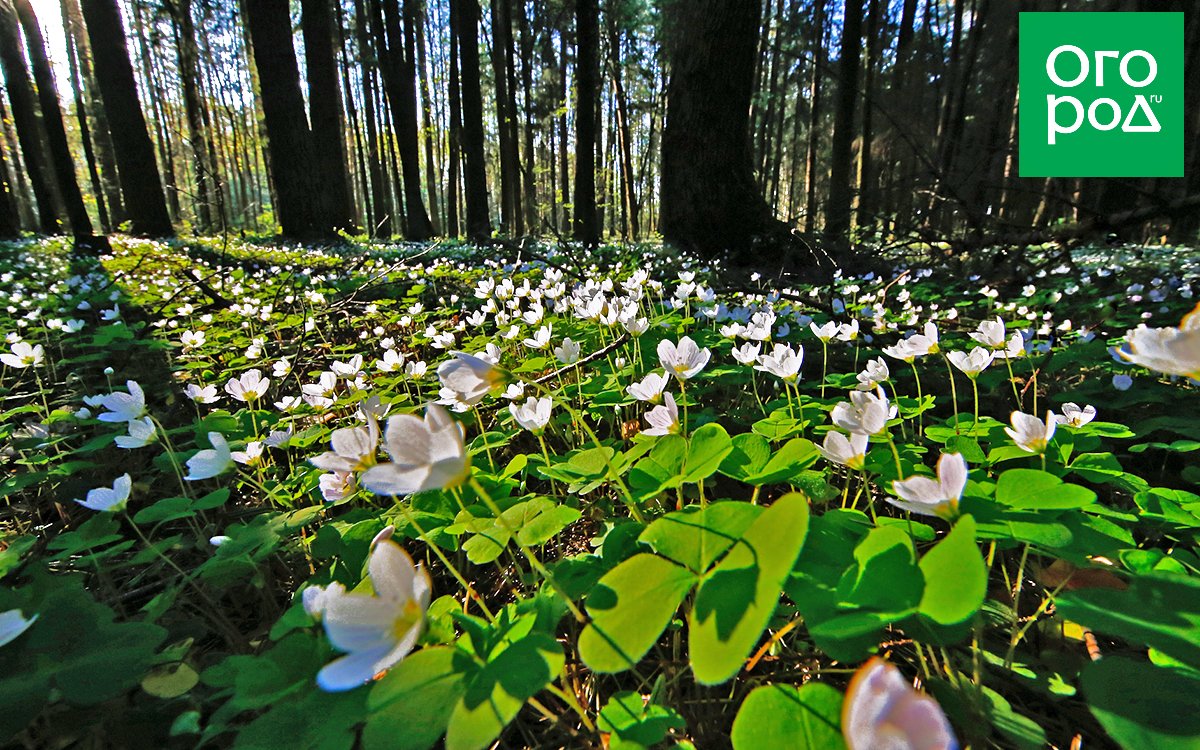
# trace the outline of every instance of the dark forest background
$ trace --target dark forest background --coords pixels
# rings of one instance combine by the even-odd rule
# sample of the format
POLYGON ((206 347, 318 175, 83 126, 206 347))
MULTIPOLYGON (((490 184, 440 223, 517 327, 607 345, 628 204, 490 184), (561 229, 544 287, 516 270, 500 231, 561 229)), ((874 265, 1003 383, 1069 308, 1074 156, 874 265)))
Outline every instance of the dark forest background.
POLYGON ((941 240, 973 246, 1077 238, 1113 231, 1133 240, 1195 241, 1200 225, 1200 108, 1200 16, 1188 0, 497 0, 63 0, 59 18, 38 18, 30 0, 0 0, 0 61, 5 83, 0 140, 0 235, 69 232, 86 244, 113 230, 151 236, 236 233, 325 241, 346 233, 386 239, 555 237, 588 242, 664 238, 707 254, 799 243, 843 252, 853 245, 941 240), (1017 175, 1017 23, 1019 10, 1173 10, 1186 12, 1187 177, 1182 179, 1019 179, 1017 175), (61 23, 68 39, 65 81, 49 65, 43 27, 61 23))

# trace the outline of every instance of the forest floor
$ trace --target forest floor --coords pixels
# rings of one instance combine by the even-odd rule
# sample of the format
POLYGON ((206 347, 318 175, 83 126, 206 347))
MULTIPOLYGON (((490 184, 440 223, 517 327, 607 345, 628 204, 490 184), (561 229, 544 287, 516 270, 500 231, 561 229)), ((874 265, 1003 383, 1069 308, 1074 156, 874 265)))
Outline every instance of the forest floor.
POLYGON ((449 244, 308 248, 209 238, 168 243, 115 238, 111 257, 75 258, 61 239, 0 245, 0 497, 0 746, 420 748, 550 747, 869 748, 892 708, 870 713, 872 655, 900 669, 903 696, 930 710, 905 732, 952 732, 963 746, 981 747, 1195 747, 1200 721, 1190 706, 1200 687, 1200 408, 1200 318, 1186 318, 1200 291, 1200 252, 1162 247, 1029 248, 1022 276, 927 248, 883 275, 843 276, 826 288, 766 281, 729 290, 719 270, 652 245, 504 250, 449 244))

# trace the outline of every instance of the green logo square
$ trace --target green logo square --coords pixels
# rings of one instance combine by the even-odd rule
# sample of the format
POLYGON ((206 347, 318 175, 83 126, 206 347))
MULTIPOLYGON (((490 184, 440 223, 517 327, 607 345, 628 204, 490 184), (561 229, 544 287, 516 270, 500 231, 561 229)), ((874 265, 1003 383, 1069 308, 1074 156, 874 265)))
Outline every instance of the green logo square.
POLYGON ((1182 177, 1184 173, 1183 145, 1184 119, 1184 18, 1183 13, 1021 12, 1019 30, 1019 176, 1024 177, 1182 177))

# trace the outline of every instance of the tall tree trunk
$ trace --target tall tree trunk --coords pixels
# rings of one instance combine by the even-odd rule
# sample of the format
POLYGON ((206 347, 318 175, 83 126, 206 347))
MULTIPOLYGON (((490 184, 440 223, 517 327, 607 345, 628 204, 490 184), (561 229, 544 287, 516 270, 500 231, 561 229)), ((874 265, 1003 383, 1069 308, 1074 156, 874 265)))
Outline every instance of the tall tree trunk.
POLYGON ((854 119, 858 94, 858 76, 860 68, 862 25, 862 0, 847 0, 845 7, 838 70, 839 81, 834 113, 835 121, 831 144, 830 188, 824 233, 827 241, 833 250, 844 258, 851 244, 849 234, 851 219, 851 171, 853 139, 855 134, 854 119))
POLYGON ((214 170, 209 158, 208 135, 202 112, 204 106, 199 88, 200 81, 198 55, 191 0, 176 0, 174 5, 176 30, 176 48, 191 150, 192 151, 196 185, 194 202, 198 229, 203 232, 211 231, 213 225, 212 208, 215 204, 211 186, 214 170))
POLYGON ((519 179, 519 160, 514 130, 515 116, 511 103, 507 67, 512 42, 508 0, 491 0, 492 32, 493 41, 491 59, 494 80, 500 174, 501 220, 504 231, 513 236, 519 235, 518 225, 519 179))
POLYGON ((9 176, 9 166, 2 142, 0 142, 0 238, 7 239, 15 239, 20 236, 21 226, 20 218, 15 194, 11 188, 9 176))
POLYGON ((667 117, 662 139, 661 206, 660 230, 667 241, 710 258, 729 252, 733 264, 747 266, 763 260, 752 251, 757 239, 783 239, 787 229, 774 219, 756 184, 749 142, 749 112, 760 29, 761 3, 739 0, 668 1, 664 7, 664 33, 670 78, 667 89, 667 117))
POLYGON ((559 33, 558 73, 559 93, 558 141, 559 181, 558 190, 562 207, 560 230, 569 233, 571 225, 570 213, 567 208, 571 193, 570 189, 569 164, 567 146, 567 114, 569 106, 567 79, 569 67, 568 65, 566 33, 559 33))
POLYGON ((447 214, 447 235, 455 239, 460 236, 459 206, 462 124, 462 109, 460 93, 459 55, 457 6, 454 2, 450 6, 449 82, 448 104, 449 108, 448 161, 448 187, 446 192, 447 214))
POLYGON ((481 89, 478 32, 480 10, 478 0, 450 0, 458 40, 461 68, 463 123, 462 129, 465 170, 466 235, 473 241, 480 242, 488 240, 491 233, 484 148, 483 109, 481 89))
POLYGON ((11 187, 15 188, 14 193, 21 227, 37 228, 38 220, 35 214, 35 200, 27 176, 29 171, 22 162, 21 145, 14 126, 14 118, 10 117, 3 97, 0 97, 0 127, 3 133, 3 139, 7 152, 10 156, 11 173, 6 176, 11 187))
POLYGON ((600 226, 597 215, 595 173, 596 134, 598 120, 596 105, 598 98, 599 58, 598 0, 576 0, 576 96, 575 177, 573 203, 573 238, 588 245, 598 244, 600 237, 600 226))
POLYGON ((411 33, 416 0, 404 0, 404 23, 401 22, 400 0, 373 1, 371 20, 376 53, 379 61, 402 166, 402 179, 406 221, 406 237, 411 240, 424 240, 430 238, 433 232, 421 193, 415 74, 413 60, 414 45, 411 33))
MULTIPOLYGON (((103 231, 110 232, 115 224, 109 211, 109 207, 115 182, 110 184, 102 176, 96 153, 101 140, 108 140, 108 132, 94 132, 92 125, 98 124, 95 118, 96 108, 92 105, 94 84, 84 71, 90 71, 90 60, 85 61, 80 59, 85 49, 78 46, 77 41, 82 25, 77 3, 68 1, 62 3, 60 9, 64 32, 69 77, 76 111, 76 119, 87 166, 91 188, 96 201, 98 217, 103 231)), ((119 189, 116 196, 119 208, 119 189)))
POLYGON ((124 203, 133 233, 148 236, 171 236, 174 232, 167 209, 153 148, 138 99, 134 74, 127 49, 125 32, 116 0, 82 0, 82 10, 92 50, 96 77, 110 128, 124 203))
MULTIPOLYGON (((24 31, 30 58, 46 135, 52 169, 72 232, 77 242, 88 242, 93 236, 93 228, 83 200, 68 143, 53 72, 46 54, 45 45, 38 19, 29 0, 15 0, 16 13, 24 31)), ((9 13, 8 0, 3 0, 4 13, 9 13)))
POLYGON ((804 223, 804 232, 810 235, 815 231, 818 206, 817 191, 817 180, 819 139, 821 130, 820 125, 825 57, 825 11, 827 0, 815 0, 816 8, 813 38, 810 45, 813 57, 810 79, 811 96, 806 143, 805 189, 806 193, 804 223))
POLYGON ((867 51, 863 89, 864 95, 857 179, 855 222, 857 226, 865 226, 873 222, 875 210, 874 200, 876 187, 872 149, 874 136, 873 123, 874 105, 873 94, 877 70, 884 41, 880 32, 882 6, 880 0, 869 0, 866 37, 867 41, 867 51))
POLYGON ((535 35, 523 0, 518 0, 514 3, 517 13, 516 18, 520 33, 521 84, 524 104, 523 159, 522 176, 524 219, 527 231, 531 234, 538 234, 538 214, 536 178, 535 132, 537 123, 533 84, 533 71, 535 64, 535 35))
POLYGON ((368 234, 372 237, 389 237, 393 234, 392 205, 389 197, 384 174, 381 139, 378 126, 378 110, 375 95, 375 74, 377 63, 369 36, 366 4, 368 0, 355 0, 355 28, 359 54, 359 66, 362 72, 363 115, 367 134, 367 157, 371 197, 368 214, 370 223, 368 234))
POLYGON ((612 83, 615 102, 616 132, 619 157, 618 161, 621 190, 621 199, 625 228, 624 237, 631 240, 640 236, 640 230, 633 163, 629 106, 624 84, 622 56, 621 52, 622 36, 620 23, 615 7, 610 6, 606 14, 608 36, 610 79, 612 83))
POLYGON ((45 129, 25 60, 18 19, 10 0, 0 3, 0 62, 2 66, 14 123, 36 202, 40 230, 47 235, 60 233, 59 218, 63 212, 61 199, 53 172, 45 129))
POLYGON ((166 202, 169 216, 175 221, 181 214, 180 197, 171 134, 179 131, 173 127, 151 50, 157 45, 157 34, 152 32, 143 22, 142 2, 131 2, 133 29, 133 38, 137 38, 140 49, 141 77, 138 82, 145 88, 142 94, 146 100, 157 138, 158 157, 162 165, 166 202))
POLYGON ((333 42, 333 15, 330 0, 301 0, 302 22, 312 139, 317 168, 323 187, 324 216, 331 229, 355 230, 345 147, 342 96, 338 80, 337 62, 333 42))
POLYGON ((298 66, 293 43, 288 0, 245 0, 245 13, 259 79, 259 91, 267 132, 273 180, 277 197, 276 216, 284 236, 299 239, 316 239, 329 235, 330 224, 322 213, 320 178, 312 168, 315 155, 301 91, 298 66))
POLYGON ((433 234, 441 234, 441 227, 438 193, 438 183, 441 176, 441 170, 435 159, 435 141, 440 145, 440 138, 434 124, 432 100, 427 66, 426 31, 426 15, 424 3, 418 8, 419 16, 414 21, 416 44, 416 65, 421 101, 421 117, 425 164, 425 187, 430 209, 429 213, 433 234))

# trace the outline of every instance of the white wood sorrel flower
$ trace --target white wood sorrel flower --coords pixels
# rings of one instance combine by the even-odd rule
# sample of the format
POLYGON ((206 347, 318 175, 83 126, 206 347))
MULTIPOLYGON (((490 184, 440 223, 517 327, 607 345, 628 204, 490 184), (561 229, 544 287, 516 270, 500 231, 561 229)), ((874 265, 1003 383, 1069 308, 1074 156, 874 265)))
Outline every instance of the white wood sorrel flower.
POLYGON ((506 374, 494 361, 462 352, 455 351, 451 353, 454 357, 442 363, 438 368, 437 373, 443 387, 453 392, 458 400, 470 405, 476 404, 494 389, 503 386, 507 380, 506 374))
POLYGON ((1038 454, 1044 454, 1056 430, 1058 422, 1053 411, 1048 411, 1044 422, 1037 417, 1033 415, 1018 411, 1014 411, 1011 416, 1012 428, 1005 428, 1005 432, 1011 437, 1017 446, 1031 453, 1038 454))
POLYGON ((957 511, 958 504, 966 485, 968 474, 968 466, 960 453, 943 453, 937 464, 937 479, 923 476, 914 476, 907 479, 893 482, 892 490, 900 499, 886 498, 888 502, 910 512, 922 515, 953 516, 957 511))
POLYGON ((384 435, 385 447, 393 462, 371 466, 360 477, 360 484, 378 495, 403 495, 425 490, 453 488, 464 482, 469 475, 470 464, 461 427, 443 408, 435 404, 428 404, 424 420, 410 413, 389 418, 384 435))
POLYGON ((0 613, 0 646, 4 646, 14 640, 25 632, 38 618, 38 614, 25 618, 21 609, 12 609, 0 613))
POLYGON ((1128 349, 1119 352, 1123 358, 1135 364, 1160 372, 1200 380, 1200 303, 1192 312, 1185 316, 1178 328, 1149 328, 1141 326, 1126 333, 1128 349))
POLYGON ((116 479, 111 487, 102 487, 90 490, 85 500, 76 499, 77 503, 92 510, 101 511, 117 512, 123 510, 129 498, 132 485, 131 476, 127 473, 116 479))
POLYGON ((915 690, 896 668, 875 656, 861 667, 852 680, 843 703, 842 727, 848 750, 957 750, 958 744, 944 712, 934 699, 915 690))
POLYGON ((831 412, 831 418, 835 425, 851 433, 859 433, 869 435, 877 435, 886 431, 888 420, 895 416, 898 411, 889 402, 881 387, 878 387, 875 392, 865 391, 854 391, 849 394, 850 401, 838 403, 831 412))
POLYGON ((322 689, 332 692, 349 690, 365 684, 394 666, 412 651, 423 630, 432 590, 431 580, 422 566, 415 565, 411 557, 394 541, 385 539, 375 544, 368 562, 368 573, 374 593, 347 592, 340 586, 332 585, 315 596, 305 596, 305 607, 319 612, 327 635, 333 646, 347 654, 323 667, 317 675, 317 683, 322 689))
POLYGON ((865 463, 865 455, 869 446, 869 435, 858 433, 852 433, 849 437, 838 431, 832 430, 826 433, 823 444, 816 447, 823 457, 830 462, 845 466, 856 471, 862 470, 865 463))
POLYGON ((680 380, 686 380, 690 379, 702 371, 709 361, 711 356, 710 350, 706 348, 702 349, 689 337, 685 336, 679 341, 677 345, 667 340, 661 341, 657 348, 660 361, 665 370, 680 380))

